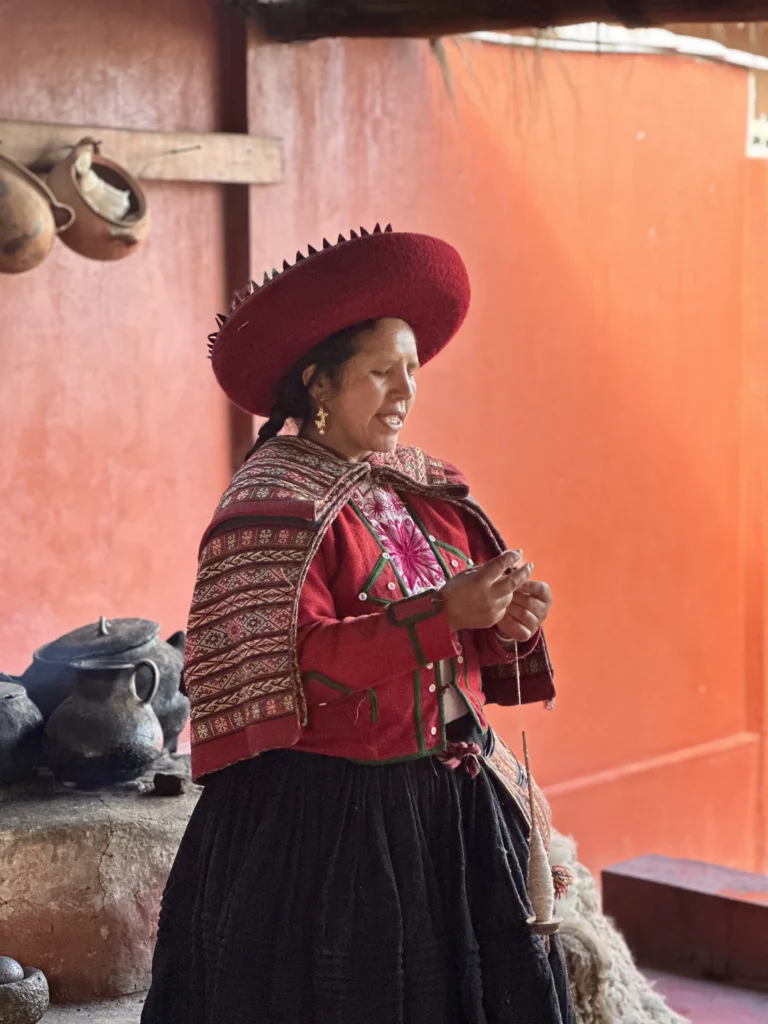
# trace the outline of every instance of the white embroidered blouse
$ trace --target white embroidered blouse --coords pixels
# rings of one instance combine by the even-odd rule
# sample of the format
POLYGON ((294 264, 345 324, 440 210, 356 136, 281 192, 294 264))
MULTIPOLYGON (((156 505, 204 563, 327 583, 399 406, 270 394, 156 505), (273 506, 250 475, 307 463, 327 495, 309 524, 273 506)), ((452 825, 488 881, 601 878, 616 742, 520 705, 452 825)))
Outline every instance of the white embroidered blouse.
MULTIPOLYGON (((404 502, 394 491, 365 483, 352 495, 352 500, 367 521, 385 551, 389 555, 406 591, 405 596, 412 596, 433 588, 440 589, 447 583, 445 574, 428 541, 410 514, 404 502)), ((445 721, 449 722, 466 715, 469 709, 456 687, 447 687, 444 693, 445 721)), ((450 678, 450 667, 444 663, 443 679, 450 678)))

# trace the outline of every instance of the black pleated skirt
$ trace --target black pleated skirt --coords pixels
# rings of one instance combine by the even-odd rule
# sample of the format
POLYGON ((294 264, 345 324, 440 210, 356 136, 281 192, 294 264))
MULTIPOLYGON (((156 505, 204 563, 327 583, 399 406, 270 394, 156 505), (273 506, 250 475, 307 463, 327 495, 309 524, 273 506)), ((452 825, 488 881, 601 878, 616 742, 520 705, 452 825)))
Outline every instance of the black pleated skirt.
MULTIPOLYGON (((217 773, 208 780, 183 839, 164 894, 150 990, 142 1013, 142 1024, 573 1024, 560 944, 555 939, 549 952, 526 924, 527 823, 485 769, 474 779, 462 768, 451 770, 432 757, 385 766, 358 764, 342 759, 285 750, 270 752, 217 773)), ((450 724, 451 739, 475 739, 471 718, 450 724)))

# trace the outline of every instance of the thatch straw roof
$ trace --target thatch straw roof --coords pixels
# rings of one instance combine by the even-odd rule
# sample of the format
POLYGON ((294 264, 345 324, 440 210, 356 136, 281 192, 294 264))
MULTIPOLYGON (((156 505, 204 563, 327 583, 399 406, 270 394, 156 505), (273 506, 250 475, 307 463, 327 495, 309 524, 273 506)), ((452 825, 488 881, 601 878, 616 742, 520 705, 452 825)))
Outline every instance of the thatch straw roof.
POLYGON ((768 20, 768 1, 729 0, 229 0, 233 4, 254 18, 268 38, 286 42, 338 36, 375 37, 437 37, 468 32, 551 26, 597 21, 619 23, 632 27, 658 26, 670 23, 733 22, 754 22, 768 20))

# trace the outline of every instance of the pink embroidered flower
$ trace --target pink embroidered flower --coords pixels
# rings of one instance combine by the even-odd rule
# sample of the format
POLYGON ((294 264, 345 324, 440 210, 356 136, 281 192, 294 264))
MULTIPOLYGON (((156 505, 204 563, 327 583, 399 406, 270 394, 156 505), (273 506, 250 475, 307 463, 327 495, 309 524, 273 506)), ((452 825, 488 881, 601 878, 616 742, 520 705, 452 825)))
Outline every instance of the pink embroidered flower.
POLYGON ((391 556, 394 564, 411 594, 436 586, 441 586, 444 582, 444 577, 427 541, 411 519, 407 518, 396 521, 385 521, 377 524, 384 544, 391 556))
POLYGON ((374 526, 382 520, 399 518, 400 510, 397 506, 395 497, 384 489, 378 488, 371 488, 364 494, 357 492, 357 503, 361 511, 374 526))
POLYGON ((354 496, 354 501, 375 532, 386 552, 391 556, 393 564, 403 581, 409 594, 413 595, 434 587, 441 587, 446 580, 438 561, 427 540, 411 518, 403 501, 395 492, 379 487, 369 487, 365 492, 358 490, 354 496))
POLYGON ((386 491, 381 489, 373 489, 369 495, 368 505, 370 514, 374 519, 379 520, 390 518, 396 518, 399 510, 397 508, 393 496, 386 491))

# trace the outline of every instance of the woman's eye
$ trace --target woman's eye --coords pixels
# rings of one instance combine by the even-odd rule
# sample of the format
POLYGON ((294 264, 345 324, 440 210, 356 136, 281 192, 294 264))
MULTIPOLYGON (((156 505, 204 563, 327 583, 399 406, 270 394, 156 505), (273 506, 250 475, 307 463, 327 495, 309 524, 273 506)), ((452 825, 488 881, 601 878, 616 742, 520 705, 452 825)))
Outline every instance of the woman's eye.
POLYGON ((387 371, 383 370, 372 370, 373 374, 376 376, 382 377, 386 377, 387 375, 387 371))

